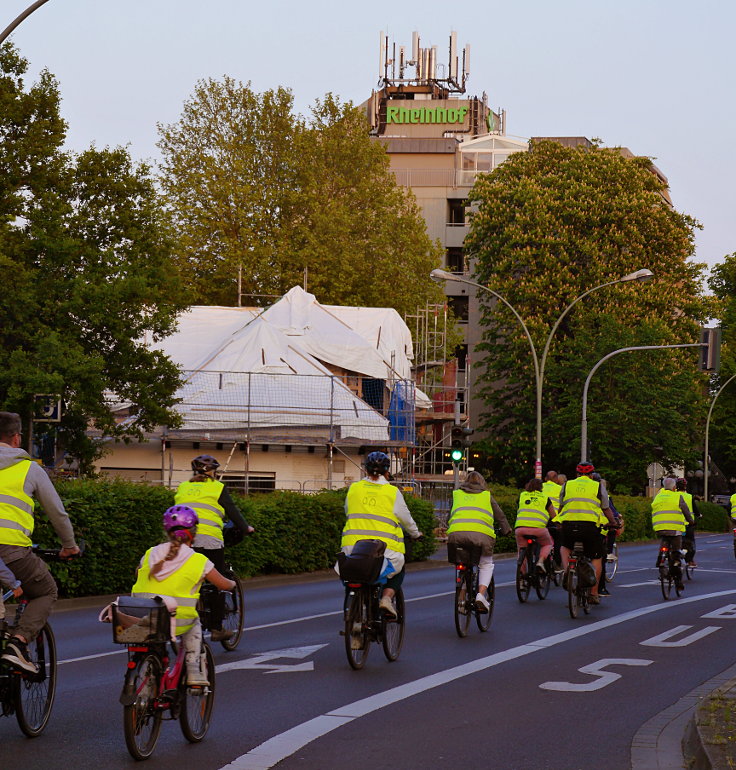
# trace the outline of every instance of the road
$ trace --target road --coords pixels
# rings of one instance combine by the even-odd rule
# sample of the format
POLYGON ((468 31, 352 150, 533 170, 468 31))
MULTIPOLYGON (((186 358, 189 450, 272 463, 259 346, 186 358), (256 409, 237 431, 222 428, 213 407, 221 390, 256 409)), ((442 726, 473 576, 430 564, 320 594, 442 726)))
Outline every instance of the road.
MULTIPOLYGON (((606 599, 587 616, 570 619, 562 589, 553 587, 547 600, 518 604, 513 584, 514 560, 499 559, 496 566, 497 600, 491 631, 482 635, 473 624, 466 640, 457 638, 452 618, 453 570, 448 564, 412 572, 406 577, 407 631, 401 658, 389 664, 376 644, 363 671, 349 669, 340 635, 342 588, 337 579, 246 588, 247 634, 234 654, 215 649, 218 669, 214 724, 203 744, 188 745, 175 722, 165 722, 152 762, 155 767, 248 770, 273 767, 316 769, 350 766, 354 770, 394 767, 430 768, 448 764, 470 768, 628 768, 631 740, 641 725, 703 682, 732 666, 736 641, 736 569, 730 535, 700 535, 698 541, 698 570, 682 598, 663 602, 653 567, 655 544, 622 546, 620 569, 606 599)), ((125 664, 124 652, 110 642, 110 628, 96 622, 97 608, 57 610, 52 617, 61 662, 53 718, 42 737, 30 740, 21 735, 13 718, 0 720, 0 760, 11 758, 25 768, 130 768, 133 762, 127 754, 122 733, 122 707, 117 703, 125 664)))

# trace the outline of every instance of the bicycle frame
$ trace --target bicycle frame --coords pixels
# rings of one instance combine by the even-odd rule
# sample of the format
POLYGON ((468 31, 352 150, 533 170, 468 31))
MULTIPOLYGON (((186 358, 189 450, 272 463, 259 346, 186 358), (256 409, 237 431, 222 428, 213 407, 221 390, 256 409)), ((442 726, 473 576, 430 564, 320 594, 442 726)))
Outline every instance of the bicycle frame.
POLYGON ((172 692, 176 693, 182 674, 185 669, 185 652, 183 643, 179 643, 177 654, 172 663, 168 650, 165 645, 158 644, 152 645, 136 644, 127 646, 128 660, 126 678, 120 699, 121 705, 131 705, 134 701, 137 694, 133 690, 133 682, 129 680, 133 675, 139 657, 148 654, 153 654, 161 661, 163 673, 160 682, 155 705, 156 709, 169 709, 172 703, 173 697, 165 695, 172 692))

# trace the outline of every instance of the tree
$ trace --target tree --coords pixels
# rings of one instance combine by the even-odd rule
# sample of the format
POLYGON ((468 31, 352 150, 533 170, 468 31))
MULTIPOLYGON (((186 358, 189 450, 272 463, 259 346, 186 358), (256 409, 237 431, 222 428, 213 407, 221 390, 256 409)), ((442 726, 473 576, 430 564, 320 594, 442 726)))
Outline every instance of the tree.
POLYGON ((444 300, 441 290, 429 280, 429 272, 440 263, 440 250, 426 235, 424 220, 413 197, 397 186, 384 149, 369 137, 367 121, 359 111, 329 94, 314 106, 309 121, 292 114, 292 94, 283 88, 258 94, 247 85, 227 79, 199 81, 177 124, 159 127, 162 157, 161 184, 181 236, 176 258, 199 303, 235 304, 238 272, 241 267, 243 295, 280 295, 303 281, 322 303, 389 306, 401 312, 415 312, 418 306, 444 300))
MULTIPOLYGON (((523 316, 540 355, 552 326, 568 304, 585 291, 644 267, 653 270, 656 280, 644 285, 629 283, 596 291, 576 305, 563 321, 552 342, 545 374, 543 412, 543 460, 546 467, 573 468, 579 457, 582 388, 589 371, 603 355, 623 347, 698 342, 698 323, 706 313, 698 286, 702 266, 687 261, 693 254, 695 220, 672 209, 663 195, 665 188, 646 158, 626 158, 617 150, 599 148, 568 148, 552 141, 539 141, 526 153, 516 153, 493 173, 479 177, 470 197, 477 209, 466 242, 478 279, 506 298, 523 316)), ((657 459, 668 467, 694 457, 702 437, 703 378, 696 373, 696 351, 668 350, 624 353, 605 363, 593 378, 588 399, 588 431, 592 441, 592 458, 619 487, 640 488, 646 477, 646 463, 657 459)), ((531 475, 535 428, 535 384, 530 349, 519 323, 502 304, 489 303, 489 296, 482 292, 483 362, 484 429, 490 434, 485 443, 497 473, 518 483, 531 475)))
MULTIPOLYGON (((719 319, 722 332, 721 363, 719 374, 713 378, 711 396, 715 396, 717 392, 736 372, 736 253, 724 257, 724 261, 713 268, 709 281, 709 286, 717 300, 717 309, 715 313, 719 319)), ((736 390, 736 380, 726 387, 716 403, 711 418, 709 441, 709 452, 712 458, 728 478, 736 476, 736 401, 734 397, 736 390)))
POLYGON ((59 89, 51 74, 43 72, 38 82, 25 91, 23 77, 28 65, 12 45, 0 46, 0 267, 5 278, 5 301, 0 307, 0 404, 3 409, 17 411, 28 421, 34 394, 60 394, 65 404, 59 434, 68 449, 87 467, 99 449, 86 436, 90 426, 107 435, 130 439, 162 423, 176 424, 172 408, 180 377, 173 362, 144 344, 144 336, 154 341, 173 331, 177 312, 187 304, 175 272, 171 271, 169 227, 147 166, 134 166, 126 150, 89 150, 75 157, 61 151, 66 127, 59 115, 59 89), (110 410, 112 399, 131 404, 132 419, 117 424, 110 410))

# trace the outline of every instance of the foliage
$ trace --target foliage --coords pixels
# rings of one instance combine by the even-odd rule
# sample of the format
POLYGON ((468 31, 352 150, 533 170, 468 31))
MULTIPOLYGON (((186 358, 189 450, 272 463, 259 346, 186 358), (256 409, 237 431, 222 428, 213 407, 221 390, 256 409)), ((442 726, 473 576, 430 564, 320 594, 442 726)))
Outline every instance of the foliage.
POLYGON ((316 103, 308 120, 293 114, 293 94, 284 88, 257 93, 248 85, 226 77, 199 81, 177 124, 159 126, 162 160, 160 181, 180 235, 176 259, 198 303, 235 304, 238 272, 242 267, 242 293, 259 304, 263 295, 277 296, 304 282, 322 303, 394 307, 401 313, 415 312, 418 306, 443 300, 442 292, 427 276, 440 260, 439 248, 426 235, 424 221, 413 197, 397 186, 384 149, 369 138, 366 118, 350 104, 342 104, 330 94, 316 103))
POLYGON ((135 437, 158 424, 177 421, 170 409, 180 376, 169 359, 143 345, 144 335, 154 340, 172 332, 177 311, 184 305, 180 287, 170 266, 169 230, 147 166, 134 166, 126 150, 91 149, 75 157, 61 152, 66 127, 59 115, 59 88, 49 72, 42 73, 38 82, 26 90, 23 77, 28 65, 9 43, 0 48, 0 268, 6 277, 6 301, 0 309, 0 406, 30 418, 33 393, 59 394, 65 403, 59 434, 66 447, 82 461, 82 467, 89 465, 97 450, 84 435, 90 424, 111 436, 135 437), (124 423, 115 423, 109 408, 109 394, 137 405, 134 418, 124 423))
MULTIPOLYGON (((544 377, 543 404, 543 465, 571 471, 579 458, 582 388, 589 370, 605 355, 622 347, 696 342, 706 307, 698 288, 702 266, 691 263, 695 220, 672 209, 664 200, 665 188, 646 158, 626 158, 618 150, 571 148, 541 140, 527 153, 517 153, 491 174, 479 176, 470 198, 476 206, 466 244, 475 265, 475 277, 509 301, 525 321, 540 357, 551 329, 566 307, 583 293, 644 267, 653 271, 656 279, 648 284, 628 283, 594 291, 568 312, 552 339, 544 377)), ((660 350, 622 354, 605 363, 593 378, 588 396, 588 434, 592 440, 592 458, 612 483, 643 488, 647 464, 655 459, 668 466, 692 460, 702 434, 700 415, 704 416, 703 377, 696 373, 696 351, 660 350)), ((489 435, 478 447, 489 455, 495 477, 521 485, 532 474, 535 437, 535 379, 529 344, 517 319, 490 295, 482 292, 482 394, 487 408, 481 423, 489 435)))
MULTIPOLYGON (((722 332, 721 365, 719 373, 713 377, 711 396, 715 396, 719 389, 727 383, 732 376, 736 374, 736 253, 726 256, 722 263, 713 268, 708 285, 719 302, 717 312, 722 332)), ((736 382, 731 382, 716 402, 711 419, 709 437, 709 454, 727 478, 736 476, 736 400, 733 395, 736 391, 736 382)))

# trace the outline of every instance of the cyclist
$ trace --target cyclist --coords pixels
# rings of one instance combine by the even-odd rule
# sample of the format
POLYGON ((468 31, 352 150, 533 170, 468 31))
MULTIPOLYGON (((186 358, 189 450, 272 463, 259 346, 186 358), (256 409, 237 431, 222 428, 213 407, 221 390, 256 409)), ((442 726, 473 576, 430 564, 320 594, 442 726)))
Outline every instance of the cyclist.
POLYGON ((536 566, 541 572, 545 571, 544 562, 553 547, 553 539, 547 527, 548 523, 554 520, 556 513, 553 501, 544 490, 544 486, 540 479, 533 478, 527 482, 520 496, 515 524, 515 534, 517 546, 521 549, 526 548, 526 537, 535 536, 541 548, 536 566))
POLYGON ((345 502, 346 522, 342 531, 341 550, 350 555, 355 544, 362 539, 377 539, 386 543, 385 557, 393 569, 383 589, 379 607, 392 617, 397 618, 393 600, 397 589, 402 585, 405 572, 405 556, 404 529, 414 540, 422 536, 399 489, 388 482, 387 477, 390 466, 390 459, 384 452, 376 451, 367 454, 365 462, 366 478, 350 485, 345 502))
POLYGON ((139 564, 136 581, 131 592, 131 596, 149 598, 160 596, 171 612, 175 611, 176 636, 181 636, 186 651, 187 683, 193 686, 205 686, 209 684, 201 662, 202 630, 196 607, 201 583, 206 579, 221 590, 231 590, 236 584, 221 574, 207 557, 194 551, 191 547, 196 535, 198 520, 196 512, 188 506, 176 505, 166 510, 163 516, 163 527, 167 535, 167 541, 146 551, 139 564))
MULTIPOLYGON (((555 516, 559 511, 559 497, 562 485, 567 478, 563 475, 559 474, 554 470, 549 470, 546 475, 542 490, 549 498, 555 510, 555 516)), ((560 523, 555 517, 548 522, 547 526, 553 541, 555 568, 561 567, 561 557, 560 553, 561 537, 560 523)))
POLYGON ((476 471, 471 471, 459 488, 453 491, 453 503, 447 531, 449 544, 469 546, 481 546, 482 550, 479 566, 479 590, 475 598, 475 605, 478 612, 487 613, 491 607, 486 595, 494 570, 493 556, 497 525, 504 536, 512 531, 502 509, 492 496, 482 475, 476 471))
MULTIPOLYGON (((663 479, 663 486, 652 500, 652 521, 654 533, 661 538, 667 536, 671 537, 671 552, 674 556, 672 564, 675 569, 674 576, 678 590, 683 590, 682 573, 680 562, 680 553, 682 546, 682 534, 686 531, 686 523, 695 523, 681 492, 676 490, 676 478, 668 477, 663 479)), ((661 553, 660 549, 655 567, 660 567, 661 553)))
POLYGON ((693 519, 693 524, 687 523, 683 538, 683 544, 685 552, 685 558, 688 566, 693 567, 697 566, 694 560, 696 550, 695 539, 695 520, 702 517, 697 508, 697 504, 694 502, 692 494, 687 492, 687 483, 686 479, 681 477, 676 479, 676 491, 680 492, 682 497, 687 505, 693 519))
POLYGON ((71 523, 60 498, 46 472, 21 448, 21 420, 18 414, 10 412, 0 412, 0 557, 20 583, 28 603, 19 624, 7 645, 1 660, 32 673, 37 673, 37 665, 28 658, 27 641, 34 639, 47 620, 57 596, 57 586, 45 563, 33 553, 31 537, 34 527, 34 496, 40 502, 62 544, 60 558, 66 558, 79 553, 71 523))
MULTIPOLYGON (((191 461, 193 476, 189 481, 180 484, 175 494, 175 504, 188 506, 196 511, 199 519, 199 523, 193 549, 208 558, 219 572, 225 572, 224 538, 223 530, 226 520, 233 522, 235 532, 233 544, 246 535, 254 532, 254 528, 248 524, 223 483, 215 479, 215 473, 220 464, 212 455, 199 455, 191 461)), ((235 633, 222 628, 225 595, 219 594, 211 610, 211 641, 227 641, 235 633)))
POLYGON ((602 568, 603 542, 600 533, 600 523, 605 516, 607 524, 616 527, 616 522, 610 508, 608 496, 604 485, 590 477, 596 470, 592 464, 584 462, 576 466, 577 478, 565 482, 560 492, 560 511, 559 515, 562 525, 562 555, 563 569, 567 569, 570 551, 574 548, 575 542, 582 542, 585 556, 591 560, 596 573, 596 583, 591 588, 589 599, 591 604, 599 604, 598 585, 602 568))
MULTIPOLYGON (((600 523, 602 542, 603 540, 603 558, 606 558, 612 553, 616 538, 621 529, 612 529, 606 527, 607 520, 603 516, 600 523)), ((598 583, 598 592, 599 596, 608 596, 611 592, 607 589, 605 570, 602 568, 598 583)), ((619 528, 622 524, 622 519, 614 504, 609 494, 609 506, 619 526, 619 528)), ((609 486, 607 480, 602 478, 599 472, 595 472, 590 475, 592 479, 601 482, 607 493, 609 486)))

